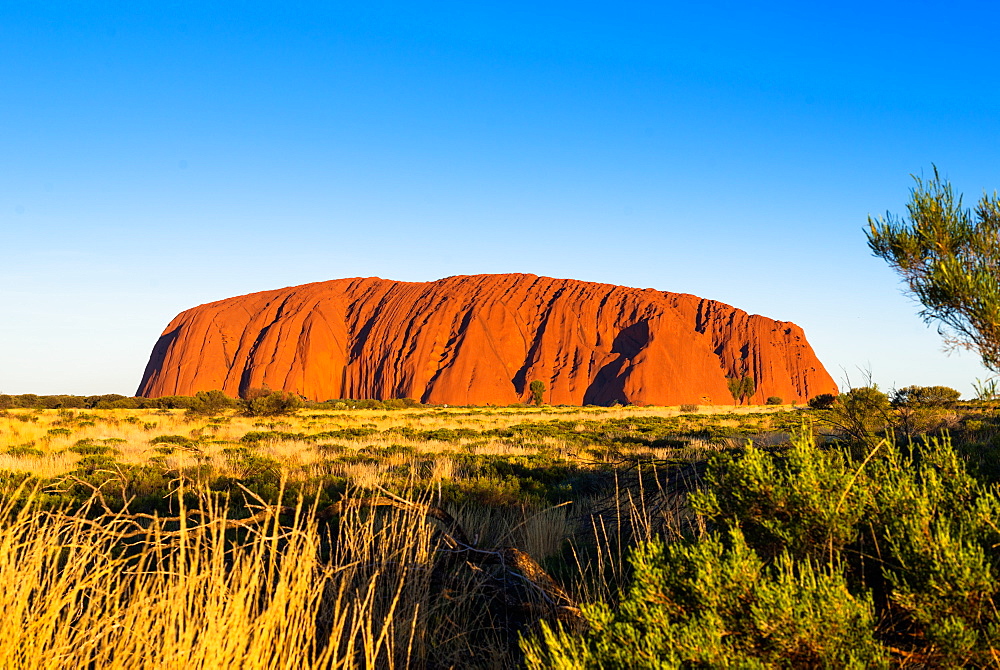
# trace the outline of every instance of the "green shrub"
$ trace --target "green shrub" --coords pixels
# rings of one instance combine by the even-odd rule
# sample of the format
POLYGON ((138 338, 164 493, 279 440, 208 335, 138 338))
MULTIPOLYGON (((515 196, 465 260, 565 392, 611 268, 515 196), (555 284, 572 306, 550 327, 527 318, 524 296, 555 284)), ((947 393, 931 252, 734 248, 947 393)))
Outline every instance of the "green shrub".
POLYGON ((121 455, 120 451, 106 445, 86 444, 78 444, 69 448, 69 451, 86 456, 101 455, 106 455, 110 457, 121 455))
POLYGON ((782 405, 784 402, 782 398, 777 396, 771 396, 766 399, 765 404, 770 405, 782 405))
POLYGON ((4 453, 14 457, 43 457, 45 453, 38 449, 34 446, 34 442, 30 442, 25 444, 8 448, 4 453))
POLYGON ((149 401, 151 407, 155 407, 161 409, 189 409, 196 405, 196 401, 194 397, 186 396, 164 396, 149 401))
POLYGON ((752 377, 745 375, 742 377, 727 377, 727 386, 733 398, 734 402, 742 404, 745 400, 748 404, 750 399, 756 391, 756 382, 752 377))
POLYGON ((186 410, 188 414, 197 416, 204 415, 215 415, 232 408, 237 405, 237 401, 224 393, 220 390, 198 391, 194 397, 194 401, 191 406, 186 410))
POLYGON ((873 447, 884 433, 893 424, 894 418, 888 395, 874 386, 858 387, 838 395, 829 413, 823 416, 823 420, 838 429, 853 445, 858 455, 873 447))
POLYGON ((150 439, 149 444, 173 444, 183 446, 189 445, 194 443, 193 439, 180 435, 162 435, 150 439))
POLYGON ((251 431, 240 437, 240 442, 249 444, 261 442, 273 442, 289 440, 308 440, 312 438, 302 433, 293 433, 278 431, 251 431))
POLYGON ((261 454, 246 446, 224 448, 222 452, 229 466, 241 480, 252 480, 261 483, 276 484, 280 481, 281 471, 281 464, 277 461, 261 454))
POLYGON ((1000 518, 1000 497, 996 486, 985 486, 969 475, 963 459, 947 440, 930 439, 908 450, 889 449, 883 457, 870 463, 866 486, 875 493, 874 522, 884 554, 884 574, 888 584, 890 601, 907 619, 927 648, 927 662, 934 667, 985 667, 995 662, 995 651, 1000 645, 1000 615, 995 604, 1000 602, 1000 563, 996 548, 1000 545, 1000 531, 995 520, 1000 518))
POLYGON ((416 400, 412 398, 398 398, 394 399, 387 399, 382 402, 383 408, 387 410, 405 409, 419 406, 420 403, 416 400))
POLYGON ((885 439, 862 460, 853 460, 849 449, 822 450, 811 446, 803 434, 786 450, 770 452, 751 447, 741 454, 723 454, 712 460, 705 476, 706 489, 689 496, 691 506, 717 528, 737 528, 762 558, 785 556, 845 568, 853 593, 875 592, 886 637, 908 640, 927 667, 988 666, 994 649, 1000 647, 1000 617, 994 604, 1000 601, 1000 562, 995 548, 1000 546, 1000 495, 996 486, 979 483, 968 471, 963 458, 946 438, 899 446, 885 439))
POLYGON ((686 413, 693 413, 699 411, 699 405, 695 404, 681 404, 679 408, 681 412, 686 413))
POLYGON ((238 402, 241 413, 247 416, 277 416, 291 414, 302 406, 302 399, 297 395, 284 391, 270 391, 266 389, 249 389, 238 402))
POLYGON ((537 406, 541 406, 543 403, 545 388, 545 384, 540 380, 533 380, 530 384, 530 390, 532 398, 532 402, 537 406))
POLYGON ((76 444, 69 448, 69 451, 86 456, 95 456, 99 455, 112 457, 121 455, 120 451, 110 446, 103 444, 94 444, 87 440, 79 440, 76 444))
POLYGON ((895 391, 891 400, 893 407, 952 407, 960 398, 960 391, 944 386, 908 386, 895 391))
POLYGON ((827 393, 829 394, 820 394, 810 399, 807 404, 810 408, 822 410, 831 409, 836 401, 836 395, 827 393))
MULTIPOLYGON (((810 432, 802 430, 788 447, 762 449, 751 446, 718 454, 709 461, 699 490, 688 496, 689 506, 709 532, 665 545, 659 542, 642 544, 632 553, 633 580, 614 603, 583 606, 592 628, 584 632, 548 627, 521 642, 527 664, 531 668, 790 667, 886 667, 892 649, 914 667, 990 667, 1000 646, 1000 523, 1000 487, 977 480, 966 467, 966 457, 946 439, 927 439, 899 444, 884 436, 863 452, 847 446, 815 447, 810 432)), ((847 402, 884 408, 885 397, 868 389, 848 397, 847 402)))
POLYGON ((870 598, 852 595, 840 571, 805 561, 795 562, 785 553, 768 565, 748 546, 738 529, 723 535, 709 536, 697 542, 676 542, 668 547, 658 540, 642 544, 630 555, 635 577, 616 610, 603 603, 583 607, 592 628, 582 636, 543 624, 541 636, 521 640, 528 668, 570 668, 783 667, 867 668, 888 666, 888 654, 873 637, 875 618, 870 598))
POLYGON ((840 550, 858 537, 857 527, 870 510, 870 497, 864 487, 855 486, 854 469, 848 456, 842 451, 816 449, 808 436, 799 434, 793 441, 793 447, 779 453, 761 450, 751 445, 741 453, 724 453, 711 460, 705 476, 706 487, 688 496, 691 508, 717 526, 739 527, 759 553, 768 558, 784 553, 799 557, 822 558, 840 550))
POLYGON ((144 403, 144 399, 136 398, 123 398, 107 403, 103 402, 98 404, 97 408, 118 409, 139 409, 143 407, 144 403))

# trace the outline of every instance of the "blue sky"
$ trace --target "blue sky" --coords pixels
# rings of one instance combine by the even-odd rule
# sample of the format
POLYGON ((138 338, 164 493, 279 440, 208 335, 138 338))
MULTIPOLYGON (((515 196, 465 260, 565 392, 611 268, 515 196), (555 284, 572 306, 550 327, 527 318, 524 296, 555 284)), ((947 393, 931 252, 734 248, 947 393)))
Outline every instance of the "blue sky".
POLYGON ((1000 6, 971 2, 795 3, 478 3, 28 2, 0 8, 0 176, 0 393, 133 393, 157 336, 176 313, 194 305, 244 293, 341 277, 374 276, 419 282, 457 274, 521 272, 691 293, 803 326, 815 350, 837 381, 860 383, 867 369, 881 386, 946 384, 969 394, 973 380, 988 376, 973 354, 945 355, 937 332, 922 323, 894 273, 866 248, 863 230, 868 214, 903 212, 913 173, 929 173, 933 162, 972 205, 984 189, 1000 188, 1000 44, 995 35, 1000 6))

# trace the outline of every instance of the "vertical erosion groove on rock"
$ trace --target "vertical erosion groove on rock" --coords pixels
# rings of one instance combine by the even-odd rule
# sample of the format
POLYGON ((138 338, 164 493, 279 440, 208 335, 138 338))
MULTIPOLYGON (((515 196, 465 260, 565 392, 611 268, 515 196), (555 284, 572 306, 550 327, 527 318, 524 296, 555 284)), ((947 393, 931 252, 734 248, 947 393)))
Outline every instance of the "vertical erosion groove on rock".
POLYGON ((175 317, 155 345, 138 391, 140 396, 190 395, 203 390, 220 389, 232 396, 256 387, 287 390, 315 400, 412 398, 433 404, 509 404, 531 400, 530 382, 537 379, 545 384, 545 402, 552 404, 609 404, 674 405, 683 403, 718 404, 732 402, 725 379, 732 376, 751 376, 756 382, 753 404, 773 395, 800 402, 822 393, 836 393, 836 385, 812 351, 801 328, 690 295, 520 274, 455 276, 422 284, 370 278, 342 279, 244 295, 192 308, 175 317))

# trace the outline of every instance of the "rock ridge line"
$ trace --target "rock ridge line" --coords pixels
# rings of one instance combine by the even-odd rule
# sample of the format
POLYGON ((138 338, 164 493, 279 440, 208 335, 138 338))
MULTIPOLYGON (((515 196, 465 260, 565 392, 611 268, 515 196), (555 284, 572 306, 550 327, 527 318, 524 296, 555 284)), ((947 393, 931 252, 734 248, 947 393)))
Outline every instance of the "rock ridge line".
POLYGON ((136 395, 143 396, 188 395, 217 388, 234 397, 250 388, 284 389, 314 400, 414 398, 424 402, 463 405, 510 404, 528 400, 533 380, 545 383, 545 403, 570 405, 627 403, 644 405, 723 404, 731 402, 726 377, 751 375, 757 383, 754 404, 776 395, 786 402, 803 402, 820 393, 836 393, 837 388, 796 324, 751 314, 722 303, 684 294, 522 274, 454 276, 430 282, 405 282, 373 278, 340 279, 249 294, 201 305, 182 312, 170 322, 154 347, 136 395))

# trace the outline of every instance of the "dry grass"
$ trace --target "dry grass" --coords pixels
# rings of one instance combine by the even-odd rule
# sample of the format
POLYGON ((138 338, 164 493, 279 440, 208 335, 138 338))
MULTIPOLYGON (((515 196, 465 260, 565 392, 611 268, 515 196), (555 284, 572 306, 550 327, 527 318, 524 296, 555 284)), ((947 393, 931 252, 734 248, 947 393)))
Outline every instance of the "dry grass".
MULTIPOLYGON (((198 489, 199 511, 179 523, 147 518, 144 532, 126 539, 137 527, 127 513, 104 509, 98 493, 79 510, 44 511, 42 490, 25 497, 6 491, 0 502, 0 668, 306 668, 511 667, 516 664, 516 628, 490 594, 489 571, 463 564, 441 577, 441 532, 416 509, 379 511, 352 506, 328 527, 318 524, 307 508, 248 529, 232 530, 223 499, 198 489)), ((99 411, 15 410, 0 414, 0 471, 27 472, 49 481, 72 472, 82 458, 80 444, 111 448, 118 463, 156 466, 175 477, 173 486, 189 486, 185 472, 209 465, 216 476, 240 478, 247 474, 239 449, 280 464, 282 484, 306 489, 319 478, 345 477, 354 489, 374 490, 399 471, 408 471, 426 490, 470 476, 456 454, 521 457, 546 451, 584 466, 602 460, 567 438, 537 437, 531 442, 492 437, 443 441, 418 439, 395 433, 338 441, 333 450, 314 441, 285 436, 248 445, 239 441, 252 430, 310 434, 353 428, 472 429, 483 431, 552 420, 583 422, 681 414, 678 408, 621 407, 617 408, 453 408, 301 412, 296 416, 271 419, 191 417, 180 411, 103 410, 99 411), (155 438, 173 435, 190 439, 188 444, 159 445, 155 438), (340 457, 384 452, 376 461, 340 457)), ((677 497, 640 479, 604 495, 558 506, 465 504, 450 510, 474 544, 483 547, 514 546, 540 561, 570 557, 563 585, 582 600, 610 599, 626 579, 629 544, 655 533, 676 532, 690 520, 677 497)), ((742 414, 760 414, 760 429, 768 430, 770 408, 742 408, 742 414)), ((646 456, 669 458, 672 449, 635 445, 646 456)), ((692 444, 702 451, 719 448, 717 443, 692 444)))
MULTIPOLYGON (((479 431, 508 428, 517 424, 552 421, 593 421, 648 417, 673 417, 682 414, 677 407, 626 407, 606 408, 550 407, 484 408, 418 408, 399 410, 302 411, 296 416, 270 419, 230 416, 222 420, 189 416, 180 410, 12 410, 0 415, 0 470, 28 472, 46 478, 70 472, 81 457, 69 450, 80 441, 106 444, 121 452, 115 459, 126 464, 145 464, 162 455, 151 441, 160 435, 179 435, 199 442, 197 450, 176 450, 162 459, 170 469, 184 469, 207 463, 223 474, 231 474, 225 451, 249 432, 273 430, 290 433, 311 433, 354 428, 431 430, 445 428, 469 428, 479 431), (41 456, 17 453, 17 446, 39 451, 41 456)), ((286 464, 290 479, 314 477, 326 460, 311 441, 284 439, 264 442, 256 447, 264 455, 286 464)), ((443 454, 465 446, 467 441, 449 442, 410 439, 400 436, 377 435, 351 441, 347 448, 356 451, 401 445, 421 454, 443 454)), ((467 450, 475 454, 515 455, 534 453, 535 448, 490 438, 467 450)), ((718 412, 729 414, 759 414, 766 430, 767 415, 782 407, 700 407, 698 414, 706 417, 718 412)), ((540 442, 565 456, 577 456, 573 446, 557 439, 545 438, 540 442)), ((373 476, 369 469, 359 468, 348 473, 368 482, 373 476)), ((739 425, 736 420, 723 421, 722 425, 739 425)), ((450 466, 441 464, 442 473, 450 466)))
POLYGON ((475 603, 475 584, 446 601, 433 592, 430 578, 436 544, 432 527, 416 512, 401 511, 377 518, 359 506, 345 513, 332 540, 325 543, 315 520, 301 506, 291 520, 279 525, 276 518, 236 539, 226 528, 226 512, 217 506, 177 529, 155 519, 125 552, 123 542, 135 524, 124 514, 103 515, 95 521, 82 514, 40 512, 29 505, 16 510, 9 504, 0 513, 5 520, 0 537, 0 668, 351 668, 460 667, 472 660, 481 668, 508 663, 506 642, 489 633, 492 623, 475 603))

